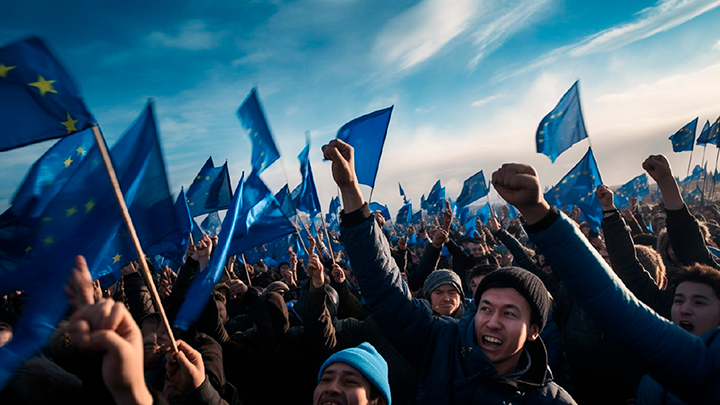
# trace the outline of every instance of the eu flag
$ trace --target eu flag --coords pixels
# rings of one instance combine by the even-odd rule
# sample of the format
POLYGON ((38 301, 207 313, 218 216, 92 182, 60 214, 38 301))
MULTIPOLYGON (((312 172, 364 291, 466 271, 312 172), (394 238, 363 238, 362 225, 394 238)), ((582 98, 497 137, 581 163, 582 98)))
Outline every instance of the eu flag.
POLYGON ((369 202, 369 208, 371 212, 375 212, 378 211, 386 220, 390 220, 391 216, 388 207, 379 203, 375 202, 371 202, 370 204, 369 202))
POLYGON ((404 204, 407 204, 408 202, 408 200, 404 191, 400 183, 401 182, 398 182, 399 192, 403 199, 404 204))
POLYGON ((302 177, 302 181, 297 195, 293 201, 295 208, 301 212, 305 212, 312 216, 320 212, 321 208, 309 159, 309 152, 310 144, 308 143, 298 156, 300 163, 300 168, 302 177))
POLYGON ((328 228, 339 229, 339 215, 341 208, 340 198, 336 196, 331 199, 328 212, 326 216, 326 221, 328 228))
POLYGON ((614 196, 615 205, 619 208, 622 208, 628 206, 632 197, 636 197, 641 198, 641 197, 649 194, 649 188, 647 179, 647 175, 643 173, 623 185, 615 191, 614 196))
POLYGON ((602 182, 598 167, 591 148, 588 148, 588 152, 584 156, 557 184, 544 194, 546 201, 550 204, 560 208, 567 204, 572 204, 579 207, 593 230, 598 230, 603 216, 601 205, 594 195, 596 189, 602 182))
POLYGON ((543 118, 538 127, 536 134, 536 139, 537 153, 541 153, 547 155, 553 164, 559 155, 576 143, 588 137, 585 126, 580 104, 578 85, 580 81, 576 81, 570 89, 566 92, 554 109, 543 118))
POLYGON ((353 120, 345 124, 338 130, 337 139, 342 140, 354 147, 355 167, 358 183, 373 187, 376 177, 393 107, 392 106, 385 109, 376 111, 353 120))
POLYGON ((703 168, 699 165, 696 165, 693 169, 689 176, 688 176, 684 179, 682 181, 678 181, 679 184, 685 184, 689 182, 698 180, 704 177, 705 176, 705 172, 703 168))
POLYGON ((183 330, 188 330, 189 326, 197 320, 204 309, 210 297, 215 286, 222 275, 232 240, 233 233, 237 227, 244 226, 238 219, 241 211, 247 211, 247 207, 243 206, 243 179, 241 178, 234 197, 224 219, 218 239, 218 244, 213 248, 213 252, 207 267, 199 272, 194 278, 187 292, 185 300, 177 314, 174 321, 175 326, 183 330))
POLYGON ((465 180, 461 192, 457 199, 458 206, 462 207, 466 206, 479 199, 485 196, 489 193, 483 172, 482 170, 465 180))
POLYGON ((192 217, 228 208, 232 197, 231 185, 227 161, 223 166, 215 167, 211 156, 208 159, 195 178, 187 191, 188 204, 192 217))
POLYGON ((67 72, 48 50, 42 41, 35 36, 0 48, 0 121, 3 127, 0 137, 0 152, 49 139, 59 138, 90 127, 96 121, 85 105, 76 86, 67 72))
POLYGON ((474 238, 475 237, 476 229, 476 225, 478 216, 476 212, 476 215, 474 215, 466 219, 464 223, 465 231, 465 236, 470 238, 474 238))
POLYGON ((713 134, 711 133, 709 120, 707 120, 700 134, 697 139, 696 144, 699 145, 705 145, 709 143, 715 144, 717 141, 717 131, 713 134))
MULTIPOLYGON (((175 263, 181 263, 184 255, 187 249, 194 224, 187 204, 186 195, 182 187, 174 205, 174 209, 178 222, 178 228, 169 235, 164 238, 162 246, 157 246, 156 250, 160 251, 162 256, 175 263)), ((163 266, 159 266, 158 269, 163 266)))
POLYGON ((716 145, 720 145, 720 137, 718 134, 720 131, 720 116, 713 122, 708 130, 708 138, 710 139, 714 139, 714 141, 716 145))
POLYGON ((402 206, 398 211, 396 219, 396 224, 410 224, 412 221, 412 204, 408 203, 402 206))
POLYGON ((428 213, 428 214, 432 215, 439 214, 444 209, 445 197, 445 188, 441 186, 441 182, 439 179, 433 186, 425 201, 428 213))
POLYGON ((480 219, 483 224, 487 224, 488 219, 491 217, 492 212, 490 208, 490 203, 488 202, 479 209, 476 213, 476 217, 480 219))
POLYGON ((292 195, 289 190, 287 183, 274 195, 279 204, 281 209, 285 214, 289 218, 293 218, 296 214, 296 210, 292 199, 292 195))
POLYGON ((219 232, 223 223, 220 219, 219 215, 216 211, 207 215, 200 225, 207 234, 211 236, 216 236, 219 232))
POLYGON ((420 223, 420 222, 423 218, 423 213, 422 209, 412 214, 411 221, 411 223, 420 223))
POLYGON ((673 135, 668 138, 672 143, 674 152, 692 151, 695 139, 695 133, 697 125, 698 118, 696 118, 687 124, 673 135))
POLYGON ((254 87, 238 110, 238 115, 245 130, 250 139, 252 147, 251 161, 252 169, 259 174, 277 160, 279 159, 280 155, 275 144, 258 99, 257 91, 254 87))

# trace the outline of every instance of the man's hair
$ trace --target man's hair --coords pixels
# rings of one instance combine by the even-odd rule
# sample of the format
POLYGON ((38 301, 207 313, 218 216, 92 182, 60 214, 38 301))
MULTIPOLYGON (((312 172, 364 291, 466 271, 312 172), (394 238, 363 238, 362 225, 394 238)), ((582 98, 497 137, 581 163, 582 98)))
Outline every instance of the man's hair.
POLYGON ((640 263, 646 271, 650 273, 658 286, 663 287, 665 282, 664 279, 666 275, 666 271, 664 263, 660 254, 651 247, 640 245, 636 245, 635 248, 636 255, 640 263))
POLYGON ((480 264, 472 268, 471 272, 468 278, 468 281, 480 276, 484 276, 495 270, 499 269, 499 265, 496 263, 491 263, 487 264, 480 264))
POLYGON ((678 273, 674 279, 676 286, 683 282, 694 282, 707 285, 711 287, 716 297, 720 299, 720 271, 705 265, 696 263, 696 264, 689 266, 683 268, 683 271, 678 273))

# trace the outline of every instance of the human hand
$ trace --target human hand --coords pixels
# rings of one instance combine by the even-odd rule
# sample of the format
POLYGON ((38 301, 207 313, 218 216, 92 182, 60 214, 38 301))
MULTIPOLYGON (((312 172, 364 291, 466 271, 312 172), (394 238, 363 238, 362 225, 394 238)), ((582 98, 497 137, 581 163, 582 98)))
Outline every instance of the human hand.
POLYGON ((432 243, 432 244, 435 248, 440 249, 442 248, 444 243, 448 242, 448 232, 443 229, 444 228, 439 227, 438 226, 433 234, 432 243))
POLYGON ((537 173, 532 166, 524 164, 514 164, 505 164, 499 169, 492 174, 492 184, 503 199, 517 208, 523 215, 528 224, 533 224, 544 218, 551 208, 542 195, 540 183, 537 173))
POLYGON ((331 274, 336 283, 341 284, 345 281, 346 277, 343 269, 336 263, 334 263, 332 269, 331 274))
POLYGON ((492 217, 490 217, 487 222, 487 226, 493 234, 498 232, 501 228, 501 226, 499 222, 496 218, 492 217))
POLYGON ((186 394, 198 388, 206 379, 204 364, 200 353, 182 340, 177 340, 178 352, 166 354, 166 362, 167 377, 172 383, 175 388, 182 393, 186 394))
POLYGON ((230 299, 242 298, 248 290, 248 286, 242 281, 238 279, 233 279, 228 282, 230 293, 230 299))
POLYGON ((605 211, 609 210, 613 210, 616 208, 614 204, 614 194, 612 190, 607 186, 602 184, 597 187, 596 196, 600 203, 603 210, 605 211))
POLYGON ((448 200, 447 199, 445 200, 446 208, 443 212, 443 217, 442 228, 447 232, 449 232, 451 225, 452 225, 453 215, 452 209, 448 200))
POLYGON ((73 309, 78 310, 84 307, 95 303, 94 286, 85 258, 82 256, 76 256, 75 261, 75 265, 69 277, 68 283, 65 287, 66 294, 69 302, 73 309))
POLYGON ((307 265, 306 270, 310 278, 311 278, 312 284, 315 288, 320 288, 324 285, 325 277, 324 269, 322 264, 317 254, 311 254, 307 265))
POLYGON ((660 154, 661 155, 650 155, 642 164, 643 169, 658 183, 670 180, 674 180, 670 163, 664 155, 660 154))
POLYGON ((211 238, 207 235, 203 235, 203 237, 195 246, 192 258, 200 263, 200 269, 202 270, 206 267, 209 260, 212 249, 212 242, 211 238))
POLYGON ((322 147, 324 159, 332 161, 332 173, 334 181, 340 189, 353 187, 358 185, 355 169, 354 160, 354 148, 350 145, 339 139, 334 139, 322 147))

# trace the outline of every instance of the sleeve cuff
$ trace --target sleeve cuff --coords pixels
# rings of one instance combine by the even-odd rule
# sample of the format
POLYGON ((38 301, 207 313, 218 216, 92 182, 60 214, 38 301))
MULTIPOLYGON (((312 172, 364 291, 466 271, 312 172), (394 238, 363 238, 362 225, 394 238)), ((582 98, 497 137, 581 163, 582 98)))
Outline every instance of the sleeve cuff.
POLYGON ((368 204, 369 203, 365 202, 362 207, 354 211, 347 213, 343 210, 340 214, 341 219, 340 228, 351 228, 355 226, 359 225, 368 219, 371 215, 368 204))
POLYGON ((525 229, 528 234, 537 233, 541 232, 548 228, 560 217, 560 213, 555 207, 551 206, 549 211, 546 216, 536 223, 530 224, 525 223, 524 226, 525 229))

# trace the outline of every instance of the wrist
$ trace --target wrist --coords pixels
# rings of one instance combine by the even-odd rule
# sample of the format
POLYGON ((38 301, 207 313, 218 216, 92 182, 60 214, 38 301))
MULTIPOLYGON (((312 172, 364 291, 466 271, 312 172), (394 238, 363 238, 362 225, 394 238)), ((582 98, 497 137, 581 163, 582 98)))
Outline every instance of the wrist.
POLYGON ((154 401, 147 387, 144 382, 136 387, 132 387, 128 390, 116 391, 112 391, 111 393, 117 404, 129 404, 152 405, 154 401))
POLYGON ((544 199, 538 203, 528 206, 516 207, 521 213, 523 217, 527 224, 531 225, 536 223, 543 219, 549 213, 551 209, 549 205, 544 199))

